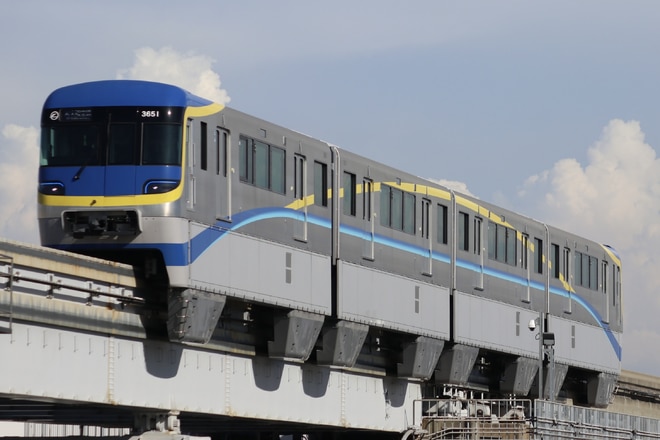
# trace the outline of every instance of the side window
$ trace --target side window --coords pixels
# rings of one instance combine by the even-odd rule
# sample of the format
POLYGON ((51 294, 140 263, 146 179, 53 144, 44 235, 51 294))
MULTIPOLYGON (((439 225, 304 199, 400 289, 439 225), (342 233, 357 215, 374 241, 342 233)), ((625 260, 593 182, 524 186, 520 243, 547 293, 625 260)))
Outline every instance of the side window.
POLYGON ((239 140, 239 176, 241 181, 261 188, 270 190, 281 194, 285 194, 285 152, 282 148, 276 147, 260 141, 241 136, 239 140))
POLYGON ((534 242, 535 240, 535 248, 534 269, 535 273, 539 274, 543 274, 543 259, 544 251, 543 240, 535 237, 534 242))
POLYGON ((598 290, 598 259, 596 258, 580 252, 575 252, 575 270, 574 274, 575 284, 593 290, 598 290))
POLYGON ((489 258, 514 266, 517 265, 516 250, 516 231, 503 225, 500 225, 490 221, 488 230, 489 254, 489 258))
POLYGON ((348 172, 343 172, 343 211, 344 215, 356 216, 356 175, 348 172))
POLYGON ((242 136, 239 139, 239 177, 241 181, 249 183, 253 183, 254 180, 253 175, 253 163, 252 144, 252 140, 242 136))
POLYGON ((314 203, 315 205, 327 207, 328 205, 327 189, 328 189, 327 169, 327 165, 323 163, 315 161, 314 166, 314 203))
POLYGON ((438 204, 437 207, 437 222, 436 220, 437 228, 436 235, 438 244, 439 243, 447 245, 448 241, 448 226, 447 222, 448 218, 448 209, 445 205, 438 204))
POLYGON ((300 200, 304 199, 305 195, 305 188, 306 166, 306 159, 304 156, 296 154, 294 157, 294 198, 300 200))
POLYGON ((566 247, 564 249, 563 256, 562 273, 565 281, 571 283, 572 283, 570 279, 570 249, 566 247))
POLYGON ((522 235, 521 244, 521 267, 526 270, 528 267, 529 245, 529 236, 525 234, 522 235))
POLYGON ((421 224, 422 236, 424 238, 430 238, 430 233, 431 229, 430 226, 431 216, 430 218, 431 212, 431 201, 425 198, 421 201, 421 207, 422 211, 421 214, 422 226, 421 224))
POLYGON ((415 196, 402 190, 385 185, 381 185, 381 225, 405 232, 411 234, 415 235, 415 196))
POLYGON ((270 148, 270 165, 269 169, 270 185, 271 190, 280 194, 285 194, 285 179, 286 173, 285 166, 285 149, 272 146, 270 148))
POLYGON ((364 178, 363 183, 362 196, 363 206, 363 220, 370 222, 372 217, 372 204, 373 182, 369 179, 364 178))
POLYGON ((560 276, 560 256, 559 252, 560 250, 558 245, 553 243, 551 246, 551 251, 550 256, 551 260, 550 262, 551 266, 550 271, 551 269, 554 278, 558 279, 560 276))
POLYGON ((214 135, 214 144, 216 152, 216 174, 221 175, 225 177, 227 176, 227 157, 228 133, 220 128, 216 128, 214 135))
POLYGON ((200 162, 200 168, 203 170, 207 170, 208 166, 208 138, 207 123, 200 121, 200 155, 201 153, 200 162))
POLYGON ((478 217, 475 217, 473 222, 474 226, 473 230, 474 244, 474 254, 481 255, 482 249, 482 219, 478 217))
POLYGON ((459 212, 457 222, 457 245, 459 250, 468 251, 469 249, 469 215, 463 212, 459 212))

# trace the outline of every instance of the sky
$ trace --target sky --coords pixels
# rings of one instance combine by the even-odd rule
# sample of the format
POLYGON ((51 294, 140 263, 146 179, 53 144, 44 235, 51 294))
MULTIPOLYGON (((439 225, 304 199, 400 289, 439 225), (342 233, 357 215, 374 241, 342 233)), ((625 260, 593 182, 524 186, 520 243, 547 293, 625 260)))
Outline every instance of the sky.
POLYGON ((174 83, 200 95, 425 178, 450 182, 475 196, 616 248, 623 260, 624 325, 622 368, 660 377, 660 261, 660 112, 659 1, 461 1, 423 0, 407 2, 383 0, 316 2, 297 0, 222 2, 207 0, 192 2, 131 1, 36 0, 0 3, 0 91, 0 236, 37 244, 36 191, 40 108, 53 89, 80 82, 120 78, 146 79, 174 83))

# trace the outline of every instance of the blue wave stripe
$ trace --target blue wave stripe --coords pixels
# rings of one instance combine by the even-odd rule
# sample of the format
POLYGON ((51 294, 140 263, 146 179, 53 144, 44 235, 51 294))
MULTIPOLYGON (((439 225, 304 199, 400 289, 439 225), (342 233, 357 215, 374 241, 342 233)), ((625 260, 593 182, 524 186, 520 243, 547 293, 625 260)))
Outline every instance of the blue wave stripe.
MULTIPOLYGON (((244 226, 261 220, 277 218, 286 218, 304 221, 306 216, 302 212, 286 208, 273 207, 271 208, 261 208, 245 211, 233 217, 232 223, 218 222, 212 227, 206 229, 191 240, 191 257, 193 262, 228 232, 237 230, 244 226)), ((622 349, 614 334, 608 324, 602 322, 602 318, 596 309, 583 298, 575 293, 571 293, 570 297, 590 314, 606 334, 619 361, 621 361, 622 349)), ((381 235, 375 234, 373 239, 375 243, 427 258, 429 257, 429 249, 381 235)), ((528 279, 488 267, 484 267, 484 274, 496 278, 527 287, 528 279)), ((341 225, 340 230, 342 234, 365 240, 372 240, 371 233, 349 225, 341 225)), ((329 219, 307 214, 307 221, 312 224, 327 228, 332 227, 329 219)), ((477 272, 481 271, 481 266, 466 260, 457 259, 457 267, 468 270, 477 272)), ((431 256, 434 260, 449 264, 451 260, 448 254, 432 251, 431 256)), ((569 294, 566 290, 552 287, 549 293, 568 298, 569 294)), ((541 291, 545 291, 545 285, 531 280, 529 284, 531 288, 541 291)))

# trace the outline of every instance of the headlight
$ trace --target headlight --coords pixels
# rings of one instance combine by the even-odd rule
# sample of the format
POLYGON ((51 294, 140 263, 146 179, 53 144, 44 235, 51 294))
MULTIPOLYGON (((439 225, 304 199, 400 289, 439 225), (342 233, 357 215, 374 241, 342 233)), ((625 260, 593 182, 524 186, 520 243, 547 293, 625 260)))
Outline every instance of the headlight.
POLYGON ((65 189, 64 185, 60 182, 44 182, 40 183, 38 189, 39 193, 46 195, 65 195, 65 189))
POLYGON ((145 184, 144 189, 144 194, 156 194, 165 193, 170 191, 174 189, 179 185, 179 181, 157 181, 149 181, 145 184))

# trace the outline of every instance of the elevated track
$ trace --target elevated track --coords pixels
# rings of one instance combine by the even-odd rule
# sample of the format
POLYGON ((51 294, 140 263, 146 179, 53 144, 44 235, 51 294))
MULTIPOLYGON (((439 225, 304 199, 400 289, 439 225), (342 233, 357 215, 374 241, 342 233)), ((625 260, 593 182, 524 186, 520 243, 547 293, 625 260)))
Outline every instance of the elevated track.
MULTIPOLYGON (((441 438, 423 427, 444 425, 423 420, 421 381, 393 377, 376 367, 339 368, 265 356, 247 329, 254 324, 247 309, 242 316, 222 322, 207 345, 173 343, 168 340, 165 311, 158 298, 165 296, 160 283, 152 283, 130 266, 0 239, 0 420, 152 430, 181 431, 198 436, 253 438, 285 434, 337 438, 423 438, 441 438)), ((510 423, 508 428, 523 435, 503 438, 531 438, 543 432, 562 438, 578 425, 593 438, 629 438, 634 431, 639 438, 651 438, 660 417, 660 384, 657 378, 623 371, 609 412, 538 401, 535 411, 528 407, 522 424, 510 423)))

